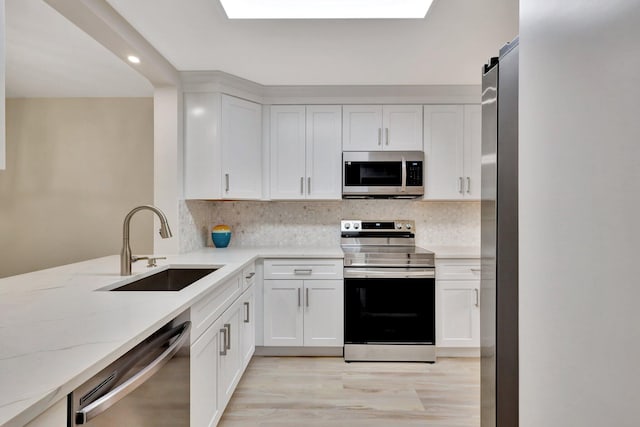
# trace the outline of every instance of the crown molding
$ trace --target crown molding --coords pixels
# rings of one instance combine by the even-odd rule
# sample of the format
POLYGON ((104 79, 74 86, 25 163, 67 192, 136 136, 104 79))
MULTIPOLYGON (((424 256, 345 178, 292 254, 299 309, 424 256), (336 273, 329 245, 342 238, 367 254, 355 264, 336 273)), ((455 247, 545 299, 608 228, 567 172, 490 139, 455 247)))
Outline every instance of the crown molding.
POLYGON ((474 104, 480 103, 481 95, 481 85, 319 85, 297 86, 267 86, 220 71, 188 71, 180 73, 182 88, 185 92, 221 92, 265 105, 292 104, 474 104))

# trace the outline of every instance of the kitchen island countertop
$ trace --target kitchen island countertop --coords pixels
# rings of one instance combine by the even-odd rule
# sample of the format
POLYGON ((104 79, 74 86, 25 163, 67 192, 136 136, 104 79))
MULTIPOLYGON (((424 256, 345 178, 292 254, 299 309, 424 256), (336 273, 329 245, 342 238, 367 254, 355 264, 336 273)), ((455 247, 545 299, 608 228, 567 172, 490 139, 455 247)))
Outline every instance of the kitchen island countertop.
POLYGON ((143 262, 133 263, 133 276, 124 277, 119 275, 119 256, 115 255, 0 279, 0 400, 0 427, 22 426, 63 398, 77 386, 126 352, 158 328, 186 310, 203 296, 258 258, 343 258, 340 246, 330 247, 300 247, 206 248, 186 254, 174 255, 158 262, 158 267, 148 269, 143 262), (107 292, 100 289, 114 287, 167 268, 167 266, 222 266, 219 270, 178 292, 107 292))

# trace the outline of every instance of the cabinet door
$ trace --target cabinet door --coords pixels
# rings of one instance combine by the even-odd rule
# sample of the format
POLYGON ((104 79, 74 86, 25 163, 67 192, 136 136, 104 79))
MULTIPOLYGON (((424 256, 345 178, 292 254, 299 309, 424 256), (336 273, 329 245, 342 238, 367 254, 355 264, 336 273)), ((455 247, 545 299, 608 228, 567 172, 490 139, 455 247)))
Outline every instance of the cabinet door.
POLYGON ((305 106, 271 106, 271 125, 270 129, 271 157, 270 185, 272 199, 305 199, 306 176, 305 167, 305 106))
POLYGON ((426 160, 426 182, 425 199, 446 200, 462 199, 464 195, 463 148, 464 139, 463 135, 464 115, 463 106, 459 105, 424 105, 424 148, 426 160))
POLYGON ((240 326, 243 315, 242 305, 238 299, 221 317, 222 321, 220 332, 226 342, 226 346, 220 350, 218 361, 218 371, 219 373, 218 384, 219 407, 223 410, 230 399, 233 392, 240 379, 242 372, 241 328, 240 326))
POLYGON ((306 167, 307 179, 306 186, 307 198, 314 199, 331 199, 340 200, 342 196, 342 156, 341 141, 342 119, 341 106, 306 106, 306 167))
POLYGON ((302 298, 303 283, 302 280, 264 280, 264 346, 301 346, 304 344, 303 337, 303 321, 302 298))
POLYGON ((222 131, 221 135, 222 147, 222 181, 223 186, 222 197, 237 199, 260 199, 262 195, 262 146, 261 142, 262 120, 261 105, 229 96, 222 95, 222 131))
POLYGON ((480 347, 479 332, 479 299, 480 281, 437 281, 438 290, 437 311, 437 346, 442 347, 480 347))
POLYGON ((215 426, 221 414, 221 409, 218 397, 218 360, 220 352, 224 345, 220 331, 223 322, 218 321, 211 325, 190 348, 190 424, 194 426, 215 426))
POLYGON ((219 130, 221 95, 216 93, 184 93, 184 177, 185 197, 193 199, 220 199, 222 195, 222 168, 220 152, 220 128, 219 130))
POLYGON ((344 331, 344 296, 342 280, 305 280, 304 285, 304 346, 319 346, 323 347, 336 346, 341 347, 344 343, 343 335, 344 331))
POLYGON ((343 108, 343 120, 342 147, 343 151, 378 151, 383 150, 382 141, 382 106, 378 105, 345 105, 343 108))
POLYGON ((482 122, 480 105, 464 105, 464 164, 465 186, 465 198, 472 200, 479 200, 481 187, 481 153, 482 149, 481 142, 481 128, 482 122))
POLYGON ((23 427, 68 427, 67 418, 67 399, 63 398, 44 412, 23 427))
POLYGON ((383 142, 384 150, 401 151, 423 151, 423 110, 421 105, 385 105, 383 108, 383 142))
POLYGON ((242 356, 242 366, 243 370, 249 363, 254 353, 255 349, 255 300, 254 285, 245 292, 245 293, 242 299, 242 312, 243 316, 241 320, 241 338, 242 342, 241 346, 242 356))

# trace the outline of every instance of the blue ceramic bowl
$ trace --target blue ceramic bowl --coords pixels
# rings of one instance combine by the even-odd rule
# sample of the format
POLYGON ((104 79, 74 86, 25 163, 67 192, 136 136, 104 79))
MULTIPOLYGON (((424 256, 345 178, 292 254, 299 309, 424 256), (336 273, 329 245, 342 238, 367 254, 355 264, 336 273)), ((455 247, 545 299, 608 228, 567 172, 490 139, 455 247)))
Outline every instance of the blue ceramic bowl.
POLYGON ((224 232, 213 232, 211 233, 213 244, 218 248, 224 248, 228 246, 230 242, 231 237, 231 233, 230 231, 226 231, 224 232))

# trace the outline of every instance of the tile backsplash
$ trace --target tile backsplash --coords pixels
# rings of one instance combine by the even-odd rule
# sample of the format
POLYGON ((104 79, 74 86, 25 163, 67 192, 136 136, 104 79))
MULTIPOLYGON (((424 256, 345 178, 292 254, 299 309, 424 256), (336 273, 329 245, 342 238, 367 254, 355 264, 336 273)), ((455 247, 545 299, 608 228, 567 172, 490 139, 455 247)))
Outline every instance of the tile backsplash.
POLYGON ((305 201, 288 202, 284 201, 212 201, 188 200, 180 202, 180 252, 186 252, 212 245, 210 229, 217 224, 228 224, 232 230, 231 246, 325 246, 338 245, 340 241, 339 223, 341 219, 412 219, 416 221, 416 244, 427 248, 431 245, 480 246, 480 202, 441 202, 406 200, 371 200, 305 201))

